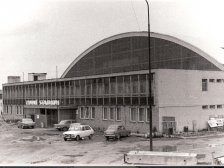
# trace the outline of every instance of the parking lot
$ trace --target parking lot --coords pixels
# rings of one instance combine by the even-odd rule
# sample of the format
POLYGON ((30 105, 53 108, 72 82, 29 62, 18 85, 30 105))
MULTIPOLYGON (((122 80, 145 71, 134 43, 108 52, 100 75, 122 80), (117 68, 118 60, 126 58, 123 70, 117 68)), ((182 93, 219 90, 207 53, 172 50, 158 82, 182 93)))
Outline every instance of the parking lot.
MULTIPOLYGON (((119 141, 109 140, 111 141, 106 141, 102 133, 96 132, 91 140, 87 138, 79 141, 64 141, 62 134, 64 132, 53 129, 38 128, 32 129, 19 129, 15 124, 6 124, 1 122, 0 131, 0 164, 5 165, 79 165, 123 165, 124 163, 123 158, 125 153, 131 150, 149 150, 149 140, 143 137, 132 136, 125 138, 123 138, 119 141)), ((156 138, 153 140, 154 150, 168 152, 168 151, 187 152, 197 153, 199 161, 203 164, 212 164, 212 152, 215 152, 215 155, 224 155, 224 134, 218 134, 214 136, 187 138, 156 138)))

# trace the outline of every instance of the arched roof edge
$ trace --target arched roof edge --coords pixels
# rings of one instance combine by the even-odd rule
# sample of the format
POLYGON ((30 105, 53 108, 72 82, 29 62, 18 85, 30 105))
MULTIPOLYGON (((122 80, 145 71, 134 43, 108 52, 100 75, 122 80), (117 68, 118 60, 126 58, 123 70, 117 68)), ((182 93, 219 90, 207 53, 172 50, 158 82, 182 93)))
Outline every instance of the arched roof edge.
MULTIPOLYGON (((220 70, 224 71, 224 66, 208 54, 197 47, 192 45, 189 43, 172 36, 158 33, 152 32, 150 32, 150 37, 153 37, 162 39, 170 41, 176 43, 189 49, 195 52, 209 61, 219 68, 220 70)), ((127 37, 139 36, 143 36, 147 37, 148 36, 148 32, 147 31, 144 31, 140 32, 130 32, 118 34, 104 39, 96 43, 87 49, 78 56, 68 67, 64 72, 61 77, 62 78, 64 78, 71 68, 82 58, 90 52, 101 45, 114 40, 127 37)))

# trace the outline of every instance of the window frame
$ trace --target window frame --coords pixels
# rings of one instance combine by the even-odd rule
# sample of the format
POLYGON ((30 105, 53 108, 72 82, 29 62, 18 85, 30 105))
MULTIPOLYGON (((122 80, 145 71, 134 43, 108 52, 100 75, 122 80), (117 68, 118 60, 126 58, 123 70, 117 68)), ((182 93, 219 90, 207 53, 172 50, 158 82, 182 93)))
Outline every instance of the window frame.
POLYGON ((116 121, 121 121, 121 108, 120 107, 116 107, 116 113, 115 111, 116 114, 116 121), (119 113, 120 111, 120 119, 117 118, 118 117, 117 113, 118 115, 118 109, 120 109, 119 113))
POLYGON ((114 107, 110 107, 109 110, 109 120, 110 120, 114 121, 115 119, 115 115, 114 111, 115 113, 115 108, 114 107), (111 117, 111 109, 113 109, 112 119, 111 117))
POLYGON ((103 107, 103 111, 102 109, 103 113, 103 120, 108 120, 108 108, 107 107, 103 107), (106 110, 107 117, 106 115, 107 118, 105 118, 105 108, 106 110))
POLYGON ((91 107, 91 119, 95 119, 95 107, 91 107), (93 108, 94 110, 94 118, 93 115, 93 108))
POLYGON ((144 118, 145 110, 146 112, 145 108, 141 107, 139 107, 138 110, 138 122, 144 122, 145 121, 144 118), (140 109, 143 109, 143 113, 142 120, 140 120, 140 109))
MULTIPOLYGON (((202 89, 203 93, 204 91, 208 91, 208 79, 202 79, 202 89)), ((210 81, 210 80, 209 79, 209 81, 210 81)))
POLYGON ((137 122, 137 118, 138 112, 136 107, 130 107, 129 116, 130 114, 130 120, 129 118, 130 122, 137 122), (135 109, 135 118, 134 119, 136 120, 132 120, 132 109, 135 109))
POLYGON ((80 107, 80 119, 85 119, 85 114, 84 107, 80 107), (83 118, 82 116, 83 113, 83 118), (83 112, 82 110, 83 108, 83 112))

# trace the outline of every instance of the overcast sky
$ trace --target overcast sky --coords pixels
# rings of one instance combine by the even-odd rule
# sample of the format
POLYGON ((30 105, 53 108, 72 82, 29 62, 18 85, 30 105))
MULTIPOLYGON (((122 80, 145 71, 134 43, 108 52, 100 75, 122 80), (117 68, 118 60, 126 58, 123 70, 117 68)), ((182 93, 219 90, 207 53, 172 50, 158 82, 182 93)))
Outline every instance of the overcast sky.
MULTIPOLYGON (((59 78, 73 60, 81 53, 92 45, 99 41, 116 34, 133 31, 147 31, 147 8, 145 0, 62 0, 0 0, 0 60, 1 64, 0 69, 0 85, 7 82, 7 76, 22 76, 24 71, 25 77, 27 81, 27 74, 33 72, 38 73, 47 72, 47 78, 56 78, 56 65, 58 69, 59 78)), ((148 0, 150 4, 150 19, 151 31, 174 36, 192 44, 210 53, 223 64, 224 62, 224 51, 220 48, 224 46, 224 0, 148 0)))

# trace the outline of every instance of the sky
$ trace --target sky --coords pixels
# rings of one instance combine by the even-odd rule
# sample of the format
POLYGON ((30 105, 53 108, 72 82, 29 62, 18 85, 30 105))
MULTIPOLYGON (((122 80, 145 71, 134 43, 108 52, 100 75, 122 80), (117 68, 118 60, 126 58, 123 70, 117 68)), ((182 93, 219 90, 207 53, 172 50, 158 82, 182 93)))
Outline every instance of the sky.
MULTIPOLYGON (((85 50, 96 43, 104 39, 114 35, 126 32, 139 31, 147 31, 147 6, 145 0, 0 0, 0 89, 2 88, 2 84, 7 83, 7 76, 20 76, 22 81, 24 76, 24 80, 28 81, 28 73, 47 73, 47 79, 56 78, 56 66, 59 78, 73 60, 85 50)), ((170 35, 190 43, 211 55, 220 62, 224 64, 224 49, 220 49, 224 46, 224 22, 223 20, 224 12, 223 8, 224 4, 224 0, 148 0, 150 7, 150 31, 170 35)))

